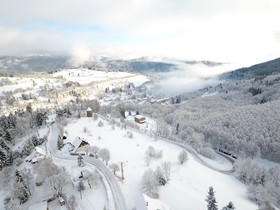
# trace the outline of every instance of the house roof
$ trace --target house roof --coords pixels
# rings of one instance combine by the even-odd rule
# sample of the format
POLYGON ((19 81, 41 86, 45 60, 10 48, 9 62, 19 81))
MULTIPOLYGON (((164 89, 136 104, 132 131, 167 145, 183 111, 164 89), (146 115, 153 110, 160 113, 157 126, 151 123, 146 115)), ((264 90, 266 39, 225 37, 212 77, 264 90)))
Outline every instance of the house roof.
POLYGON ((71 143, 73 146, 74 147, 73 152, 75 152, 78 148, 80 145, 82 141, 83 140, 79 137, 76 137, 71 143))
POLYGON ((135 119, 139 119, 140 120, 146 117, 142 116, 143 115, 137 115, 136 114, 135 119))
POLYGON ((46 151, 39 147, 37 147, 36 146, 35 151, 40 154, 45 156, 46 155, 46 151))
POLYGON ((92 110, 89 106, 88 109, 85 111, 92 111, 92 110))

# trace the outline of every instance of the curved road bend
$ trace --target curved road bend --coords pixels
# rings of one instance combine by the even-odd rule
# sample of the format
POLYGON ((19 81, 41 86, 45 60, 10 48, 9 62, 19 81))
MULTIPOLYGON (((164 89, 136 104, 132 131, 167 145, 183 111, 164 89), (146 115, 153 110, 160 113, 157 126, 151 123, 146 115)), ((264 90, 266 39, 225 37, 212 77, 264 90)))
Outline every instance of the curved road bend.
MULTIPOLYGON (((119 185, 116 180, 116 179, 107 167, 99 160, 92 157, 86 157, 85 155, 84 160, 88 163, 94 165, 99 171, 105 179, 108 184, 110 188, 106 190, 111 190, 112 198, 113 196, 114 209, 117 210, 127 210, 126 203, 125 205, 125 200, 119 185)), ((48 139, 47 146, 47 151, 54 157, 60 159, 76 160, 77 159, 69 155, 60 155, 56 154, 57 148, 57 144, 56 140, 58 135, 57 128, 54 128, 55 124, 51 125, 51 133, 48 139), (56 132, 53 131, 56 130, 56 132)))
MULTIPOLYGON (((224 174, 229 175, 235 172, 235 170, 234 166, 229 170, 225 170, 219 169, 213 166, 212 166, 204 161, 197 153, 194 149, 189 146, 176 141, 168 140, 169 139, 159 138, 162 139, 164 141, 174 144, 184 149, 193 155, 193 157, 203 165, 213 170, 224 174)), ((233 160, 228 157, 227 157, 223 155, 223 157, 224 157, 230 161, 232 164, 233 162, 233 160)))

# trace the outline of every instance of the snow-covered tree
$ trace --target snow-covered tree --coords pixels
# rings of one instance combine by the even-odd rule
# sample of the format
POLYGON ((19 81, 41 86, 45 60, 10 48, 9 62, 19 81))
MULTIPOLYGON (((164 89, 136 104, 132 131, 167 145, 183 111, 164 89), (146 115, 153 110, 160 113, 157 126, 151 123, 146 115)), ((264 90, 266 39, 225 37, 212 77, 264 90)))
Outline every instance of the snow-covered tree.
POLYGON ((11 133, 10 130, 7 129, 5 135, 5 139, 7 142, 11 142, 13 138, 11 133))
POLYGON ((54 175, 58 174, 60 172, 60 168, 56 165, 53 163, 52 159, 45 157, 39 163, 36 170, 38 174, 37 176, 41 176, 40 177, 41 180, 45 180, 54 175))
POLYGON ((41 111, 36 111, 35 116, 35 123, 37 127, 40 127, 44 124, 46 124, 47 116, 47 112, 41 111))
POLYGON ((188 159, 188 155, 186 151, 184 150, 182 150, 178 155, 178 157, 177 158, 180 164, 184 164, 188 159))
POLYGON ((34 146, 32 142, 32 140, 28 139, 30 140, 27 140, 24 146, 22 151, 24 155, 28 156, 29 155, 30 155, 34 148, 34 146))
POLYGON ((168 161, 164 161, 161 165, 162 171, 166 181, 168 182, 170 179, 171 167, 171 163, 168 161))
POLYGON ((57 142, 57 147, 60 151, 62 149, 63 145, 63 140, 60 135, 59 137, 58 135, 57 142))
POLYGON ((70 182, 69 175, 63 167, 62 169, 60 169, 59 173, 51 176, 50 178, 49 176, 49 181, 51 189, 52 189, 54 194, 60 196, 61 196, 63 192, 63 188, 64 188, 66 184, 70 182))
POLYGON ((99 127, 103 127, 104 125, 104 123, 100 120, 99 119, 98 125, 99 127))
POLYGON ((25 184, 26 184, 29 195, 31 195, 34 189, 34 177, 32 173, 31 169, 26 169, 26 168, 22 170, 21 169, 21 174, 23 179, 25 180, 25 184))
POLYGON ((116 174, 116 172, 120 170, 120 168, 118 164, 114 163, 111 163, 113 164, 109 164, 111 165, 109 166, 111 170, 112 170, 114 175, 116 174))
POLYGON ((231 201, 227 204, 229 205, 226 205, 226 206, 221 209, 223 210, 234 210, 235 208, 232 202, 231 201))
POLYGON ((99 155, 102 159, 102 161, 106 163, 107 166, 110 159, 110 153, 108 149, 106 148, 104 148, 99 150, 99 155))
POLYGON ((0 172, 2 169, 6 164, 7 155, 6 154, 3 150, 4 149, 0 148, 0 172))
POLYGON ((150 159, 158 159, 162 157, 162 150, 155 150, 152 146, 148 146, 147 150, 146 151, 146 156, 150 159))
POLYGON ((215 197, 215 193, 213 188, 211 185, 209 188, 208 194, 205 201, 207 202, 207 210, 218 210, 217 202, 215 197))
POLYGON ((0 148, 1 148, 7 152, 10 151, 10 148, 6 142, 3 138, 0 138, 0 148))
POLYGON ((80 193, 80 196, 82 200, 82 191, 85 190, 85 186, 83 181, 81 178, 78 183, 78 184, 77 188, 80 193))
POLYGON ((93 188, 97 187, 99 182, 101 179, 101 177, 98 171, 96 169, 93 173, 89 172, 89 174, 87 178, 88 186, 89 184, 90 189, 93 188))
POLYGON ((21 209, 19 200, 17 198, 13 197, 8 197, 4 199, 4 204, 5 210, 19 210, 21 209))
POLYGON ((20 171, 16 170, 15 175, 15 179, 13 183, 12 194, 15 197, 19 200, 20 204, 22 204, 26 202, 29 198, 30 196, 28 186, 26 182, 22 176, 20 171))
POLYGON ((163 186, 166 184, 167 180, 165 178, 162 170, 161 167, 157 167, 155 171, 154 172, 154 176, 156 180, 158 185, 163 186))
POLYGON ((77 159, 78 161, 78 166, 80 167, 84 166, 84 163, 83 158, 81 154, 80 153, 77 159))
POLYGON ((145 171, 142 178, 142 189, 144 193, 153 198, 159 198, 159 194, 158 183, 155 176, 154 175, 154 171, 151 169, 149 169, 145 171))
POLYGON ((97 157, 99 151, 99 147, 95 146, 92 146, 92 148, 91 146, 89 150, 92 154, 93 152, 94 157, 98 158, 97 157))

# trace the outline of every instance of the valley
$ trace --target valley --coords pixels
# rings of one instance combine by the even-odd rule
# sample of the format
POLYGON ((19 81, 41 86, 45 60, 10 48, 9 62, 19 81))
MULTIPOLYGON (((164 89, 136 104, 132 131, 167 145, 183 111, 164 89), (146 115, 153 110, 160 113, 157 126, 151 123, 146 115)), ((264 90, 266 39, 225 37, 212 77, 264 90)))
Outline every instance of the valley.
POLYGON ((236 209, 278 208, 279 204, 278 196, 279 192, 279 124, 280 76, 276 73, 259 78, 254 77, 241 80, 222 80, 197 90, 170 95, 157 91, 162 78, 158 75, 96 69, 80 68, 63 69, 48 73, 38 72, 0 77, 1 116, 0 120, 1 160, 1 202, 0 209, 30 209, 48 205, 48 210, 65 209, 166 209, 205 209, 207 192, 213 187, 217 204, 219 208, 233 203, 236 209), (141 123, 136 120, 137 115, 144 119, 141 123), (17 181, 17 176, 22 177, 23 182, 17 181))

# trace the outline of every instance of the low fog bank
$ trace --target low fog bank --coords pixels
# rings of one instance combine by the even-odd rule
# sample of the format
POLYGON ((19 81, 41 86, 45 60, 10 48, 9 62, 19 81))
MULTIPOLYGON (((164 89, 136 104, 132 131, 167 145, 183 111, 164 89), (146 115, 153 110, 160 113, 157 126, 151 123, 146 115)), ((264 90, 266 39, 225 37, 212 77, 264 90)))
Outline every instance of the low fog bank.
POLYGON ((166 96, 172 96, 188 92, 194 91, 207 86, 212 85, 212 86, 222 82, 224 82, 218 79, 218 75, 228 71, 231 71, 237 68, 237 66, 232 64, 225 64, 217 66, 211 67, 201 64, 197 65, 181 64, 176 71, 168 72, 164 72, 156 74, 161 78, 156 84, 155 91, 159 94, 163 94, 166 96))

